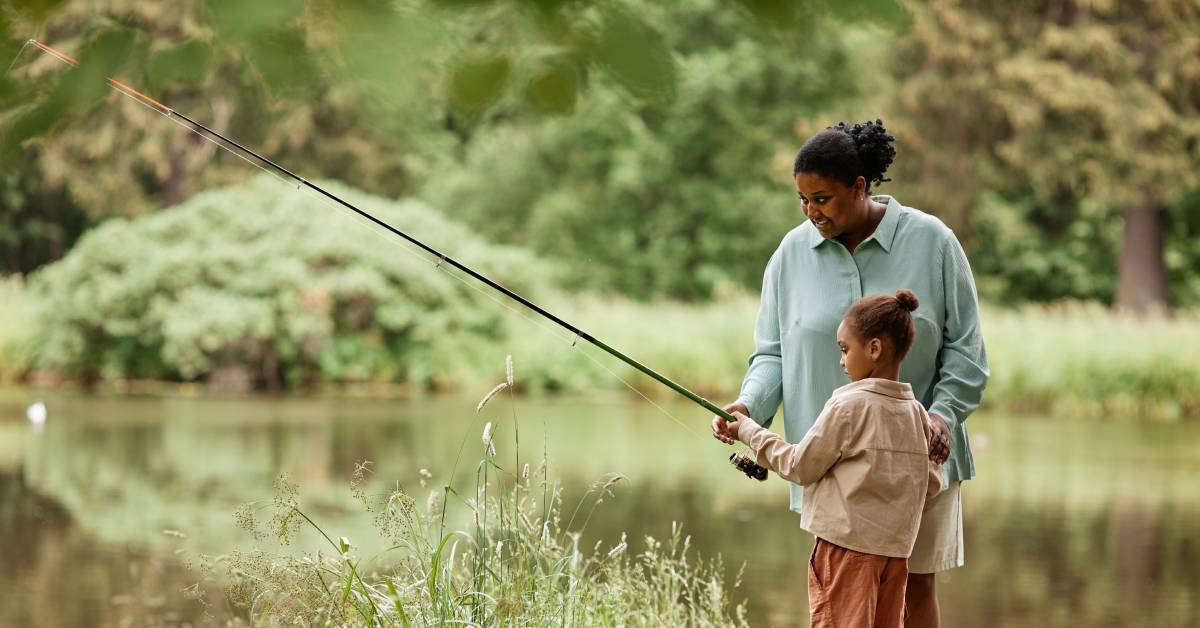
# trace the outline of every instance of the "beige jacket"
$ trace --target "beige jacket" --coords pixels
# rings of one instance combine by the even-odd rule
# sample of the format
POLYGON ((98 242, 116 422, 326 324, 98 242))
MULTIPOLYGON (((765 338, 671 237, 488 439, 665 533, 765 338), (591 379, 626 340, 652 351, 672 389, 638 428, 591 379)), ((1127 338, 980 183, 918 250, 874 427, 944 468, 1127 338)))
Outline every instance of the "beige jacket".
POLYGON ((801 527, 828 542, 856 551, 891 557, 908 557, 912 552, 926 495, 935 495, 942 487, 941 472, 928 458, 927 412, 915 398, 909 384, 886 379, 868 378, 836 389, 805 438, 795 446, 750 420, 740 420, 738 438, 756 452, 758 463, 805 487, 801 527))

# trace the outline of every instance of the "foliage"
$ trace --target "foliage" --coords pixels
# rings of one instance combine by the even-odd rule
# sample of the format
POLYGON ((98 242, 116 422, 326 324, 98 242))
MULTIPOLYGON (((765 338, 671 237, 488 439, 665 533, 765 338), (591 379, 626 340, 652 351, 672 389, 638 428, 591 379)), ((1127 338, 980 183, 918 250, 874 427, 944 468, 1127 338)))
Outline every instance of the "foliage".
POLYGON ((647 536, 644 550, 636 556, 625 541, 606 549, 581 547, 582 534, 564 525, 561 501, 556 489, 546 510, 539 504, 543 487, 534 481, 519 481, 504 489, 482 484, 478 498, 465 500, 477 519, 473 529, 446 531, 439 524, 439 514, 398 489, 380 500, 364 498, 362 503, 391 548, 384 556, 363 557, 347 537, 332 538, 287 494, 277 507, 271 532, 287 542, 301 526, 313 526, 328 542, 327 549, 298 557, 257 551, 233 553, 229 567, 229 596, 234 605, 246 609, 254 625, 337 623, 341 625, 437 625, 464 622, 480 625, 534 624, 655 626, 664 624, 702 626, 746 625, 741 607, 731 610, 719 560, 709 564, 692 556, 689 540, 677 525, 665 542, 647 536), (504 490, 503 494, 484 496, 484 492, 504 490))
MULTIPOLYGON (((240 186, 201 194, 183 205, 132 221, 111 220, 88 234, 65 260, 36 275, 33 282, 49 308, 40 355, 44 367, 56 367, 82 377, 190 379, 230 376, 234 385, 294 385, 319 379, 330 381, 376 380, 434 386, 453 380, 456 372, 473 363, 477 343, 503 337, 502 317, 470 283, 434 279, 433 262, 426 254, 407 255, 392 235, 376 237, 353 225, 362 220, 265 177, 240 186)), ((516 289, 535 296, 554 269, 514 249, 487 245, 468 230, 444 220, 432 210, 414 202, 390 203, 334 185, 333 190, 389 223, 401 225, 470 266, 493 272, 516 289)))
POLYGON ((1174 317, 1149 318, 1115 315, 1094 304, 1061 304, 1012 310, 992 309, 986 311, 983 322, 992 374, 984 400, 989 407, 1065 416, 1148 417, 1171 420, 1200 417, 1200 372, 1189 352, 1180 349, 1200 344, 1200 328, 1196 312, 1177 312, 1174 317))
POLYGON ((835 120, 882 116, 899 138, 900 156, 886 191, 942 217, 960 233, 987 296, 1002 301, 1114 300, 1124 204, 1147 193, 1171 208, 1164 258, 1178 306, 1197 304, 1196 206, 1197 75, 1185 61, 1196 52, 1196 12, 1190 3, 1033 2, 1001 9, 969 0, 898 4, 885 0, 842 3, 765 0, 678 2, 369 2, 196 0, 160 6, 129 0, 67 0, 16 4, 0 12, 4 51, 15 55, 31 33, 86 61, 78 70, 28 48, 0 85, 0 125, 8 169, 0 185, 0 255, 7 270, 26 272, 64 254, 82 232, 110 216, 131 216, 174 204, 202 189, 245 179, 250 170, 201 140, 104 87, 98 77, 111 72, 300 171, 387 196, 417 194, 490 238, 526 247, 562 263, 575 284, 639 297, 712 298, 726 282, 749 291, 757 287, 764 261, 783 233, 802 219, 788 192, 788 160, 804 137, 835 120))
POLYGON ((33 296, 20 275, 15 275, 7 278, 0 277, 0 325, 0 381, 28 372, 35 366, 37 322, 41 310, 39 301, 33 296))
MULTIPOLYGON (((1105 2, 1041 1, 1024 3, 1018 8, 968 0, 941 0, 928 3, 907 3, 914 15, 912 32, 899 47, 893 65, 898 93, 897 132, 911 153, 900 161, 899 180, 909 179, 913 204, 939 210, 966 239, 978 272, 991 278, 997 298, 1045 301, 1072 297, 1112 302, 1116 285, 1117 258, 1122 246, 1120 209, 1141 203, 1170 208, 1173 222, 1194 223, 1194 204, 1185 201, 1200 185, 1194 165, 1200 156, 1200 74, 1182 59, 1194 59, 1199 48, 1200 13, 1193 2, 1105 2)), ((1165 248, 1169 266, 1196 272, 1200 265, 1187 238, 1169 237, 1165 248)), ((1182 289, 1183 304, 1195 304, 1177 272, 1172 287, 1182 289)), ((1131 255, 1162 255, 1161 251, 1137 250, 1131 255)))
POLYGON ((60 256, 84 228, 112 216, 132 216, 177 203, 201 189, 246 179, 252 172, 238 159, 216 159, 216 147, 103 84, 103 76, 116 76, 148 94, 299 169, 312 170, 379 193, 395 194, 406 190, 414 140, 428 127, 409 123, 406 134, 380 132, 357 102, 358 90, 318 72, 318 58, 306 40, 315 17, 300 12, 301 3, 282 1, 237 4, 194 0, 166 5, 124 0, 72 0, 41 14, 10 10, 9 38, 33 34, 84 62, 76 69, 32 47, 10 46, 17 58, 0 105, 4 158, 26 166, 9 174, 8 189, 33 189, 39 193, 0 199, 0 209, 15 231, 23 231, 19 258, 10 253, 17 245, 0 239, 10 270, 27 271, 60 256), (27 252, 49 238, 58 248, 27 252), (67 228, 66 234, 54 236, 59 224, 67 228))
POLYGON ((866 38, 827 35, 812 23, 802 37, 776 36, 747 15, 719 9, 713 0, 697 0, 653 13, 668 46, 677 53, 681 76, 674 99, 630 105, 620 83, 594 79, 572 116, 546 120, 517 119, 480 128, 465 147, 465 159, 426 181, 421 197, 500 241, 522 244, 568 265, 574 283, 644 298, 662 295, 686 299, 711 298, 721 282, 756 287, 766 260, 784 233, 803 218, 787 190, 797 138, 789 133, 796 120, 855 97, 851 48, 866 38))
MULTIPOLYGON (((545 456, 537 469, 505 470, 498 462, 492 422, 483 429, 483 457, 476 467, 475 488, 468 497, 448 484, 422 503, 398 486, 381 497, 367 491, 370 462, 357 464, 350 490, 370 516, 389 549, 366 559, 346 537, 333 538, 298 504, 298 487, 282 476, 277 483, 272 518, 266 530, 259 524, 256 504, 247 504, 237 515, 240 524, 259 538, 269 535, 288 546, 306 527, 317 531, 327 544, 327 549, 299 557, 255 551, 234 554, 228 567, 228 595, 236 606, 246 609, 253 624, 432 625, 466 622, 474 625, 549 624, 569 625, 708 626, 747 625, 743 606, 731 609, 720 559, 709 563, 689 556, 691 540, 674 524, 666 543, 647 536, 644 551, 634 557, 625 538, 605 551, 599 541, 589 550, 582 542, 593 512, 624 478, 615 474, 595 483, 568 515, 564 509, 558 483, 550 481, 545 456), (469 511, 472 524, 467 530, 448 530, 445 520, 453 498, 469 511)), ((511 370, 505 386, 513 385, 511 370)), ((483 409, 491 394, 478 404, 483 409)))

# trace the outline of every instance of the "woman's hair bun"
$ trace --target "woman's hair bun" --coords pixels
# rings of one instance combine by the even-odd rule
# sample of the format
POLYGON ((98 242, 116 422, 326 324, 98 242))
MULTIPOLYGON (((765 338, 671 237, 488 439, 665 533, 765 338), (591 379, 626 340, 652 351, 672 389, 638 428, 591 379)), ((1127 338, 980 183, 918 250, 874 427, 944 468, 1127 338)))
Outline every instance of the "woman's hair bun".
POLYGON ((919 306, 919 301, 916 295, 911 290, 905 289, 901 289, 896 292, 895 296, 901 308, 909 312, 915 311, 919 306))

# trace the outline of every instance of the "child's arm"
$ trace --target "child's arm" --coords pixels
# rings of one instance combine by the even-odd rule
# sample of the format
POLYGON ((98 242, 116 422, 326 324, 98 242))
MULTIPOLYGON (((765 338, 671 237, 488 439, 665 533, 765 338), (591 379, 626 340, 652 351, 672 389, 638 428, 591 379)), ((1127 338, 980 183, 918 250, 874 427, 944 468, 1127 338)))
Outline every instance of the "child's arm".
POLYGON ((840 415, 837 406, 831 403, 827 405, 806 436, 800 443, 793 445, 788 443, 781 437, 747 418, 740 417, 737 422, 728 426, 731 432, 735 430, 738 438, 756 452, 758 464, 770 468, 789 481, 806 486, 817 481, 840 459, 845 441, 845 430, 847 423, 840 415))

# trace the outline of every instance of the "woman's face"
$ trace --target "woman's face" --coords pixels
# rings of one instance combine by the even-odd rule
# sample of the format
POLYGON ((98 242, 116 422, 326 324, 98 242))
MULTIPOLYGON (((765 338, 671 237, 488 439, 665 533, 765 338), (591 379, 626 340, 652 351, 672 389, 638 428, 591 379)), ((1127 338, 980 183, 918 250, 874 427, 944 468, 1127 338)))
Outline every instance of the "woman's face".
POLYGON ((848 186, 841 182, 815 173, 798 172, 795 177, 797 191, 804 213, 824 238, 833 238, 858 228, 865 220, 868 206, 865 202, 865 178, 859 177, 853 185, 848 186))

